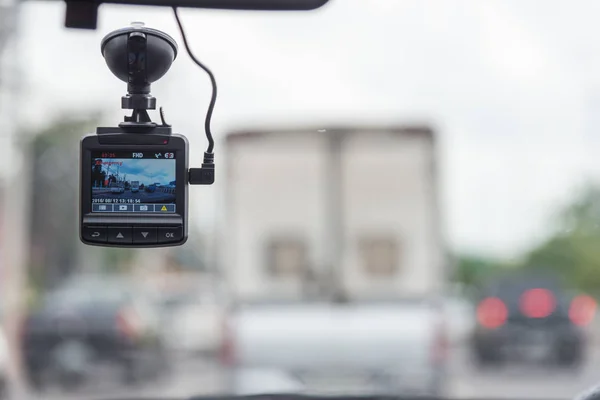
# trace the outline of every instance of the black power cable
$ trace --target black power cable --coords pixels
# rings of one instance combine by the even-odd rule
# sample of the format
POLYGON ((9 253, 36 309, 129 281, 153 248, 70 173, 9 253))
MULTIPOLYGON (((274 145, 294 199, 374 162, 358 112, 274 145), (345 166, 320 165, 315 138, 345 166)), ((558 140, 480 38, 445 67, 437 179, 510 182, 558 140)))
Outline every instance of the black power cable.
POLYGON ((217 97, 217 85, 214 75, 210 69, 200 61, 196 57, 190 49, 184 29, 178 13, 178 8, 174 6, 173 11, 187 52, 192 61, 207 73, 210 79, 212 88, 211 98, 205 120, 205 132, 208 142, 208 146, 204 156, 202 168, 190 168, 189 175, 189 184, 210 184, 214 183, 214 156, 213 152, 214 148, 214 141, 211 130, 211 121, 213 112, 217 97))

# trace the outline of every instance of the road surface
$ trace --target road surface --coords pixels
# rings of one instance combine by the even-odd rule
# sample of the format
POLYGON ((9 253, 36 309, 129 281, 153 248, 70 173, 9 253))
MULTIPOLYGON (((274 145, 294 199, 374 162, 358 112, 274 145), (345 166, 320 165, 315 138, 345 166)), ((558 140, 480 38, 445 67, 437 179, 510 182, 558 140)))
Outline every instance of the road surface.
MULTIPOLYGON (((452 398, 463 399, 570 399, 587 388, 600 382, 600 370, 596 367, 600 365, 600 347, 594 348, 590 353, 590 360, 579 374, 523 365, 496 370, 481 371, 469 361, 468 352, 462 346, 452 350, 452 360, 450 368, 451 378, 448 395, 452 398)), ((179 360, 173 368, 171 374, 160 381, 133 388, 109 388, 99 382, 96 388, 87 388, 83 391, 66 395, 57 390, 48 392, 41 396, 32 393, 24 389, 13 389, 12 399, 32 400, 36 399, 47 400, 95 398, 113 399, 138 398, 164 399, 171 398, 187 398, 193 395, 203 395, 220 394, 223 390, 222 379, 215 362, 206 359, 179 360)))
POLYGON ((9 399, 20 400, 77 400, 94 398, 111 399, 147 398, 156 399, 184 399, 196 395, 221 393, 222 389, 221 376, 214 362, 206 359, 187 359, 175 362, 169 374, 154 382, 131 387, 125 387, 113 384, 108 384, 101 380, 75 392, 66 393, 58 388, 49 388, 42 394, 35 393, 24 387, 13 387, 10 391, 9 399))
POLYGON ((570 399, 590 387, 600 383, 600 346, 594 346, 589 353, 589 359, 579 372, 533 364, 527 365, 523 364, 500 368, 493 368, 482 370, 470 361, 468 352, 463 346, 453 350, 451 374, 450 396, 454 398, 485 399, 497 398, 506 399, 570 399))

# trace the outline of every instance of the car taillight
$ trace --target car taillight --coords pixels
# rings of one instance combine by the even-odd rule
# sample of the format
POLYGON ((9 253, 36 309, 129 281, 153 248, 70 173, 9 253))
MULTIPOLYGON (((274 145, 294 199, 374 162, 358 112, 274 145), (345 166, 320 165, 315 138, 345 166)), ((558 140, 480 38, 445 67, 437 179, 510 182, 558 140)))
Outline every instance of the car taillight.
POLYGON ((571 302, 569 309, 569 318, 573 324, 580 326, 585 326, 589 325, 592 321, 596 312, 597 303, 593 297, 586 295, 579 295, 574 298, 571 302))
POLYGON ((223 366, 233 366, 235 362, 235 350, 234 343, 233 334, 230 323, 225 319, 222 326, 222 336, 221 345, 219 351, 219 360, 223 366))
POLYGON ((116 327, 119 333, 123 336, 131 340, 136 339, 141 335, 141 327, 140 323, 139 318, 136 313, 132 310, 127 308, 122 310, 117 314, 116 321, 116 327))
POLYGON ((479 324, 486 328, 491 329, 497 328, 501 326, 506 322, 508 315, 508 311, 506 306, 502 300, 496 297, 489 297, 482 300, 477 307, 476 314, 479 324))
POLYGON ((439 365, 444 363, 447 358, 448 354, 449 344, 447 335, 447 331, 444 323, 439 323, 436 327, 433 339, 431 357, 432 355, 432 361, 435 365, 439 365))
POLYGON ((550 290, 539 288, 534 288, 526 291, 520 296, 519 307, 522 314, 530 318, 545 318, 551 315, 554 311, 556 307, 556 301, 554 295, 550 290))
POLYGON ((18 319, 16 331, 17 337, 18 337, 20 341, 25 335, 27 331, 28 320, 28 316, 22 316, 22 317, 18 319))

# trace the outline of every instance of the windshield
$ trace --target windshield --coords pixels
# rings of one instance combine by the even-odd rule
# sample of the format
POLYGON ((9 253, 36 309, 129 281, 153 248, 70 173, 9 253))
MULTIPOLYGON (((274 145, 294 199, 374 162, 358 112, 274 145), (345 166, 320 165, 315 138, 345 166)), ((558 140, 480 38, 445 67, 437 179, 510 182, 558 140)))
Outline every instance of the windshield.
MULTIPOLYGON (((131 111, 120 107, 128 85, 111 74, 99 48, 104 35, 138 21, 168 34, 178 43, 178 54, 166 76, 151 84, 151 93, 165 110, 165 121, 189 140, 189 167, 200 167, 207 144, 203 129, 211 90, 209 78, 188 57, 171 8, 101 5, 97 30, 64 29, 65 2, 0 0, 0 294, 2 333, 0 340, 0 386, 18 397, 183 398, 195 395, 285 393, 354 395, 386 394, 467 399, 569 399, 597 382, 600 359, 600 321, 595 312, 600 293, 600 144, 600 4, 593 0, 456 0, 333 0, 316 11, 282 13, 180 9, 190 48, 216 75, 219 93, 211 125, 215 143, 216 184, 189 187, 188 241, 181 247, 122 249, 83 245, 79 236, 80 139, 100 127, 117 127, 131 111)), ((142 199, 132 210, 177 213, 183 210, 175 171, 181 158, 166 151, 158 169, 140 153, 106 162, 95 152, 89 199, 99 213, 122 199, 142 199)), ((158 109, 149 111, 151 119, 160 124, 158 109)))

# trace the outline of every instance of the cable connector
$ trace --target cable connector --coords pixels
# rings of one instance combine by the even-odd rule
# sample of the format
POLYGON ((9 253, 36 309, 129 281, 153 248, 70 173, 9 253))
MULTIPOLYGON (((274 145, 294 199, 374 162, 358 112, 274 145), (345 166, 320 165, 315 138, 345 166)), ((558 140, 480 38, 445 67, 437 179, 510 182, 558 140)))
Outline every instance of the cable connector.
POLYGON ((190 168, 189 173, 188 180, 190 185, 210 185, 214 183, 215 179, 215 173, 214 154, 206 152, 204 154, 204 159, 201 168, 190 168))

